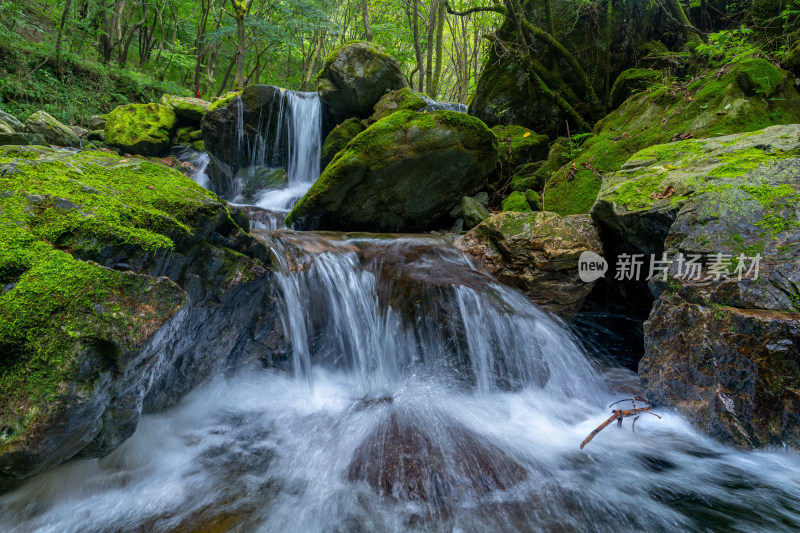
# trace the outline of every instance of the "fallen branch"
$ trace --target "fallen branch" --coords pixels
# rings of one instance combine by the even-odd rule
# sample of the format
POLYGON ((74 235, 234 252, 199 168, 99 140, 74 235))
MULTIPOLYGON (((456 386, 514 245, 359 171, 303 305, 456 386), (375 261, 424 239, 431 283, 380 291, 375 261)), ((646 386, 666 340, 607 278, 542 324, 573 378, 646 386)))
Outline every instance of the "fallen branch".
POLYGON ((639 395, 631 399, 622 400, 612 403, 609 408, 619 403, 631 400, 633 408, 628 410, 612 410, 612 416, 610 417, 593 431, 589 435, 580 445, 580 449, 583 449, 585 445, 589 443, 597 434, 617 419, 618 427, 621 427, 623 418, 634 416, 632 427, 635 432, 635 422, 639 417, 641 413, 648 413, 660 419, 662 418, 649 410, 654 406, 647 400, 639 395), (645 402, 646 407, 636 407, 635 401, 645 402))

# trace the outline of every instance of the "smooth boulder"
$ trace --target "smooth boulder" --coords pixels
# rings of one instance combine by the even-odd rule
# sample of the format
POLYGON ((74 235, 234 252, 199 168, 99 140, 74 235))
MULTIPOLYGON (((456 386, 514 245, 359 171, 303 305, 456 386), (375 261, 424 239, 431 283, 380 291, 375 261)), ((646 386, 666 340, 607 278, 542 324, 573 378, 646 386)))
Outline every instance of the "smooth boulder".
POLYGON ((81 147, 81 141, 78 135, 71 129, 47 113, 40 110, 28 117, 25 123, 25 128, 28 133, 35 134, 42 136, 48 144, 63 147, 81 147))
POLYGON ((319 76, 317 89, 324 104, 328 115, 333 124, 338 124, 354 115, 365 119, 372 114, 374 107, 386 92, 404 88, 408 84, 398 62, 381 48, 371 43, 363 42, 356 42, 344 45, 333 52, 325 62, 319 76))
POLYGON ((421 231, 453 225, 449 212, 466 195, 472 195, 486 186, 487 177, 494 172, 497 152, 497 139, 481 121, 462 113, 443 111, 428 114, 400 111, 378 122, 357 136, 337 156, 287 217, 287 224, 296 229, 358 230, 390 232, 421 231))

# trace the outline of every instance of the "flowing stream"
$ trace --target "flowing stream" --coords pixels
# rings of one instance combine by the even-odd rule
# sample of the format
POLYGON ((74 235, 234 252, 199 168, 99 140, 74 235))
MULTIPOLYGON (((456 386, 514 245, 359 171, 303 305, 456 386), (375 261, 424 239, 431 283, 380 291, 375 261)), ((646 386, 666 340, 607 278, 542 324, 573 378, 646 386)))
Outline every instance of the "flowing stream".
POLYGON ((779 450, 749 453, 722 447, 692 430, 683 419, 663 409, 656 411, 665 418, 641 417, 632 433, 629 423, 603 431, 582 451, 577 446, 609 414, 608 403, 635 393, 633 375, 589 360, 565 325, 473 267, 461 253, 443 240, 419 237, 383 238, 281 231, 264 233, 284 262, 276 278, 276 292, 292 353, 272 367, 249 367, 201 386, 168 412, 144 416, 135 435, 110 455, 100 460, 76 460, 30 480, 14 492, 0 497, 1 532, 201 531, 330 532, 435 531, 790 531, 800 529, 800 461, 796 454, 779 450))

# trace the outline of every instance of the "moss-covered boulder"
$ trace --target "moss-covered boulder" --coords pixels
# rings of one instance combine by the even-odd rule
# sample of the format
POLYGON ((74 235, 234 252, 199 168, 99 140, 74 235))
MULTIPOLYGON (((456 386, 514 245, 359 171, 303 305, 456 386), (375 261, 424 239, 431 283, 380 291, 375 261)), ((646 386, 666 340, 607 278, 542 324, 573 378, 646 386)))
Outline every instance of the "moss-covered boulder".
POLYGON ((0 146, 23 145, 37 145, 42 146, 48 144, 44 137, 38 134, 26 133, 0 133, 0 146))
POLYGON ((172 137, 177 126, 176 116, 172 108, 159 104, 152 103, 148 104, 130 104, 118 107, 107 115, 107 122, 105 130, 105 142, 109 145, 129 153, 151 156, 162 156, 168 153, 172 145, 172 137))
POLYGON ((515 191, 502 201, 502 211, 507 212, 531 212, 532 210, 527 200, 525 193, 521 192, 515 191))
POLYGON ((370 117, 366 119, 365 124, 370 125, 398 111, 404 110, 413 111, 421 111, 427 106, 430 100, 424 95, 408 87, 404 87, 387 93, 374 105, 374 111, 370 117))
POLYGON ((796 401, 800 382, 800 352, 796 351, 800 329, 800 169, 800 125, 788 125, 742 134, 703 140, 689 140, 651 147, 635 154, 620 171, 606 176, 592 215, 600 225, 606 242, 613 243, 618 253, 652 254, 668 261, 648 285, 657 301, 645 327, 645 356, 638 369, 649 398, 677 408, 703 430, 724 442, 747 446, 782 444, 800 447, 800 404, 796 401))
POLYGON ((241 96, 242 91, 233 91, 214 99, 210 105, 208 111, 212 111, 218 109, 228 106, 235 98, 241 96))
POLYGON ((708 72, 706 76, 678 84, 660 86, 639 94, 596 124, 594 135, 582 141, 581 149, 571 165, 563 168, 548 180, 544 198, 544 209, 564 214, 585 213, 592 207, 605 174, 616 171, 635 153, 647 147, 689 137, 710 139, 724 135, 758 130, 776 124, 800 123, 800 95, 795 87, 793 74, 777 68, 764 59, 750 58, 708 72))
POLYGON ((173 95, 164 94, 160 101, 161 104, 171 108, 177 116, 199 124, 203 117, 209 110, 211 103, 201 99, 193 97, 184 97, 173 95))
POLYGON ((379 47, 371 43, 363 42, 356 42, 347 44, 333 51, 327 59, 319 75, 317 89, 325 106, 327 114, 332 123, 337 124, 354 115, 365 119, 372 114, 374 107, 386 92, 407 87, 407 82, 398 62, 379 47))
POLYGON ((198 129, 194 126, 185 126, 178 129, 175 138, 175 142, 180 145, 192 143, 196 141, 201 140, 202 135, 202 131, 198 129))
POLYGON ((86 151, 75 153, 41 147, 0 147, 0 477, 25 478, 74 457, 100 457, 110 452, 134 432, 143 406, 155 409, 171 404, 199 380, 220 367, 230 367, 232 345, 245 345, 253 334, 244 332, 269 316, 270 284, 257 284, 267 273, 259 264, 269 253, 245 233, 233 218, 241 219, 213 195, 174 169, 135 158, 124 159, 105 152, 86 151), (268 313, 257 318, 234 317, 242 301, 255 297, 268 313))
POLYGON ((17 132, 8 124, 2 121, 0 121, 0 134, 12 134, 17 132))
POLYGON ((524 192, 529 189, 539 192, 543 191, 545 184, 550 177, 562 167, 571 161, 575 154, 571 141, 564 137, 559 137, 550 146, 546 160, 533 163, 528 163, 518 166, 511 177, 510 186, 512 191, 524 192))
POLYGON ((40 110, 29 116, 25 123, 25 128, 28 133, 40 135, 50 144, 62 147, 81 147, 81 141, 78 135, 71 129, 47 113, 40 110))
POLYGON ((624 71, 618 76, 611 90, 610 97, 610 105, 611 109, 616 109, 626 100, 632 95, 645 90, 651 87, 660 85, 664 75, 663 71, 637 68, 633 68, 624 71))
POLYGON ((492 128, 499 141, 499 161, 510 168, 514 168, 520 165, 545 159, 548 153, 548 136, 540 135, 523 126, 513 125, 499 125, 492 128))
POLYGON ((594 284, 581 281, 578 274, 578 259, 583 252, 602 253, 600 238, 590 218, 586 215, 562 217, 554 213, 540 212, 505 212, 493 215, 456 241, 456 246, 466 253, 479 265, 485 268, 502 282, 520 289, 534 301, 563 317, 568 318, 578 311, 594 284))
POLYGON ((351 118, 338 125, 330 132, 325 140, 321 149, 321 168, 324 170, 337 154, 346 147, 349 142, 365 129, 360 120, 356 118, 351 118))
POLYGON ((465 114, 449 111, 424 114, 401 110, 378 122, 357 136, 336 157, 286 219, 287 224, 297 229, 326 229, 395 232, 428 230, 452 225, 449 212, 464 196, 473 194, 486 186, 487 178, 494 171, 497 154, 497 138, 482 122, 465 114))

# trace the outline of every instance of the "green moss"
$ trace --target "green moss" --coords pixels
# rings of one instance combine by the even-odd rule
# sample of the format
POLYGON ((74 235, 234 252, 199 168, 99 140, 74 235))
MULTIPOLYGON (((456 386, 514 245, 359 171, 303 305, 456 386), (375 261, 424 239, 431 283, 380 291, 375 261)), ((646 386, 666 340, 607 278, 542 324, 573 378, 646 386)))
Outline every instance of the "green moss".
POLYGON ((502 211, 523 212, 531 212, 532 210, 524 193, 515 191, 510 194, 506 199, 502 201, 502 211))
POLYGON ((197 140, 199 141, 194 141, 191 145, 194 150, 199 151, 204 151, 204 141, 202 140, 197 140))
POLYGON ((367 124, 372 124, 398 111, 406 110, 409 111, 418 111, 426 106, 428 102, 424 98, 422 93, 419 93, 407 87, 392 91, 383 96, 374 107, 374 114, 367 119, 367 124))
POLYGON ((592 195, 598 193, 602 176, 620 169, 629 158, 667 160, 672 158, 672 153, 683 151, 688 141, 669 143, 673 136, 694 134, 694 139, 760 130, 771 125, 800 122, 800 95, 792 88, 793 76, 762 59, 750 58, 708 73, 685 88, 660 86, 633 97, 626 103, 600 121, 595 127, 595 136, 586 140, 574 158, 575 172, 570 180, 571 167, 565 168, 551 177, 545 188, 544 209, 562 214, 586 213, 593 205, 592 195), (637 153, 645 148, 660 145, 649 153, 637 153))
POLYGON ((642 91, 654 85, 660 85, 663 75, 662 71, 635 68, 631 68, 620 73, 613 85, 610 95, 610 106, 613 110, 618 107, 629 97, 634 94, 642 91))
POLYGON ((140 343, 184 302, 181 291, 169 281, 114 271, 75 257, 95 255, 105 245, 125 246, 133 254, 172 250, 175 238, 191 237, 193 225, 199 218, 217 216, 220 200, 175 170, 139 159, 127 161, 108 153, 83 151, 73 154, 46 148, 2 147, 0 157, 6 163, 13 161, 15 171, 0 175, 0 399, 0 426, 11 429, 4 432, 6 442, 29 426, 57 399, 77 392, 68 390, 68 384, 80 369, 81 354, 92 353, 113 365, 116 354, 140 343))
POLYGON ((172 134, 176 124, 176 115, 171 108, 158 104, 131 104, 124 106, 119 106, 108 114, 108 119, 105 131, 105 140, 107 144, 120 147, 127 150, 140 151, 148 155, 154 152, 169 148, 172 134))
POLYGON ((542 160, 547 157, 548 145, 548 136, 540 135, 525 127, 516 125, 499 125, 492 128, 499 141, 499 151, 498 156, 500 164, 513 168, 526 163, 542 160))
POLYGON ((359 120, 355 118, 351 118, 336 126, 328 135, 321 149, 321 159, 323 168, 329 164, 337 153, 344 149, 351 140, 365 129, 359 120))
POLYGON ((242 92, 240 91, 233 91, 235 92, 230 92, 220 97, 215 99, 211 104, 208 111, 212 111, 226 106, 237 97, 241 96, 242 92))

